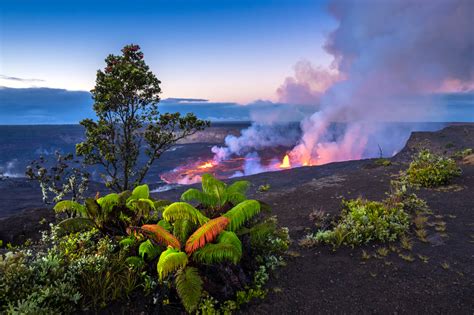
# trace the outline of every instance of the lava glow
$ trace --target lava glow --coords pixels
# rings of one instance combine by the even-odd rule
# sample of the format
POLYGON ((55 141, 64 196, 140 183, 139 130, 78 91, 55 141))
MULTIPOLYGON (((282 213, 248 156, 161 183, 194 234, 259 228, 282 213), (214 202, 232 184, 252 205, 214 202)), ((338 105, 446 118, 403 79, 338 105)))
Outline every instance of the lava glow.
POLYGON ((205 163, 197 167, 200 169, 208 169, 214 167, 214 164, 211 162, 205 162, 205 163))
POLYGON ((291 165, 290 160, 288 154, 286 154, 283 159, 282 163, 278 166, 281 168, 291 168, 291 165))

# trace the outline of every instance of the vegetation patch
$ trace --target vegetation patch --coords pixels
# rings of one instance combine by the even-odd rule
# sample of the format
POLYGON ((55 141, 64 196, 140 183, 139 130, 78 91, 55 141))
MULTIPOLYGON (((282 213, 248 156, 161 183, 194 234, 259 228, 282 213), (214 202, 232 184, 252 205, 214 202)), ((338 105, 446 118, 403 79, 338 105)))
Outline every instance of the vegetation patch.
POLYGON ((434 154, 427 150, 422 150, 415 156, 406 173, 410 183, 424 187, 437 187, 437 186, 449 184, 453 178, 461 174, 461 170, 453 159, 434 154))
POLYGON ((173 203, 151 199, 147 185, 138 186, 132 191, 126 191, 119 194, 113 193, 96 199, 88 198, 83 203, 67 200, 57 203, 54 209, 61 219, 39 243, 22 249, 12 249, 0 257, 0 299, 4 302, 0 311, 8 313, 69 313, 81 310, 98 310, 117 300, 124 300, 137 293, 150 305, 154 303, 163 308, 173 305, 191 313, 227 312, 236 310, 242 305, 255 298, 263 298, 267 292, 264 286, 272 271, 284 264, 282 256, 289 246, 288 229, 278 227, 277 218, 260 214, 260 202, 253 200, 247 200, 245 194, 250 184, 245 181, 238 181, 229 186, 207 174, 203 176, 202 190, 190 189, 182 194, 181 201, 173 203))
POLYGON ((395 240, 407 231, 410 223, 408 214, 404 211, 402 204, 391 204, 384 202, 371 201, 359 198, 354 200, 343 201, 343 210, 340 218, 332 229, 317 232, 315 237, 318 241, 331 244, 337 247, 343 245, 356 245, 365 244, 371 241, 379 241, 383 242, 395 240))

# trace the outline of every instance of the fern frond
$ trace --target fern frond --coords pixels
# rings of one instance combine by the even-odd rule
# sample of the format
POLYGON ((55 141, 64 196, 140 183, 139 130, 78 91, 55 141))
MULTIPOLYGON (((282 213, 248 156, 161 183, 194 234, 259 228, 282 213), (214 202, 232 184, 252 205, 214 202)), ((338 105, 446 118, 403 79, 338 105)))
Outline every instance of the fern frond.
POLYGON ((217 243, 211 243, 207 244, 203 247, 194 252, 193 257, 194 260, 201 263, 211 264, 218 263, 225 261, 229 261, 235 264, 239 262, 242 256, 242 245, 240 240, 234 232, 226 231, 222 231, 217 240, 217 243))
POLYGON ((118 205, 119 205, 120 201, 120 199, 119 195, 115 193, 112 193, 105 196, 98 199, 97 198, 97 203, 98 203, 102 210, 108 213, 112 212, 113 208, 118 205))
POLYGON ((145 261, 145 259, 150 261, 151 260, 155 259, 161 252, 160 248, 159 247, 154 245, 150 240, 146 240, 146 241, 141 243, 139 247, 139 254, 145 261))
POLYGON ((76 233, 82 231, 90 230, 95 227, 94 222, 91 220, 87 218, 80 217, 76 217, 74 218, 69 218, 62 221, 58 223, 58 227, 60 228, 63 233, 76 233))
POLYGON ((188 220, 184 219, 176 220, 173 226, 173 235, 175 235, 181 242, 185 242, 189 236, 193 229, 194 225, 194 223, 188 220))
POLYGON ((181 200, 187 202, 197 201, 199 203, 207 207, 210 207, 214 205, 218 202, 215 196, 202 192, 197 189, 193 188, 191 188, 184 192, 181 196, 181 200))
POLYGON ((173 226, 167 221, 163 219, 159 221, 158 222, 157 224, 169 232, 171 232, 173 228, 173 226))
POLYGON ((177 292, 181 300, 183 305, 188 313, 192 314, 198 306, 201 298, 203 282, 198 272, 197 268, 193 267, 186 267, 185 269, 181 269, 177 272, 175 281, 176 287, 177 292))
POLYGON ((229 230, 234 232, 240 228, 245 222, 260 212, 260 205, 258 201, 254 200, 246 200, 233 207, 232 209, 226 212, 223 216, 229 219, 230 223, 227 228, 229 230))
POLYGON ((203 225, 192 234, 189 238, 186 243, 185 249, 186 253, 191 254, 198 249, 202 247, 207 243, 211 242, 226 228, 229 223, 229 219, 223 216, 216 218, 209 221, 203 225))
POLYGON ((157 224, 149 224, 141 226, 141 229, 147 233, 154 240, 160 244, 164 245, 165 246, 170 246, 174 248, 180 249, 181 245, 178 239, 159 225, 157 224))
POLYGON ((242 202, 247 199, 246 197, 246 193, 250 186, 250 182, 248 181, 237 181, 232 184, 232 185, 228 186, 227 190, 228 198, 227 196, 228 201, 232 203, 233 205, 237 205, 238 203, 242 202))
POLYGON ((187 254, 176 249, 169 247, 167 250, 161 253, 157 266, 157 269, 160 280, 166 277, 168 274, 186 266, 188 262, 187 254))
POLYGON ((132 199, 137 199, 135 200, 142 199, 149 199, 149 189, 148 185, 144 184, 145 185, 140 185, 138 186, 134 189, 133 190, 131 195, 127 201, 127 202, 132 199))
POLYGON ((168 221, 171 222, 184 219, 200 225, 205 223, 210 220, 205 216, 198 210, 189 204, 185 202, 176 202, 166 207, 163 213, 163 218, 168 221))
POLYGON ((227 201, 226 184, 221 181, 215 178, 210 174, 204 174, 202 177, 202 186, 203 192, 211 196, 215 201, 213 205, 209 205, 214 208, 218 207, 222 207, 227 201))
POLYGON ((155 210, 155 205, 153 201, 149 199, 144 199, 140 198, 142 199, 132 199, 128 201, 126 205, 127 207, 135 212, 144 214, 148 213, 152 210, 155 210))
POLYGON ((53 208, 56 213, 69 212, 71 212, 77 214, 84 215, 85 213, 85 207, 82 205, 74 201, 69 200, 65 200, 57 203, 53 208))

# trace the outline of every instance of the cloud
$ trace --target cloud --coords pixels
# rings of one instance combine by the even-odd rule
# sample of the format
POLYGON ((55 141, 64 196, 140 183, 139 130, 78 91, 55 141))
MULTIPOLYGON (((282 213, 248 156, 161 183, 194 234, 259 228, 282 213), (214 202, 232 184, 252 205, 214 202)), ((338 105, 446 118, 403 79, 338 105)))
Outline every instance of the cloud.
POLYGON ((31 78, 22 78, 10 76, 2 75, 0 75, 0 79, 11 81, 26 82, 43 82, 46 80, 31 78))
POLYGON ((179 104, 186 103, 199 103, 203 102, 204 103, 210 101, 206 99, 196 98, 167 98, 162 100, 161 99, 161 103, 181 103, 179 104))

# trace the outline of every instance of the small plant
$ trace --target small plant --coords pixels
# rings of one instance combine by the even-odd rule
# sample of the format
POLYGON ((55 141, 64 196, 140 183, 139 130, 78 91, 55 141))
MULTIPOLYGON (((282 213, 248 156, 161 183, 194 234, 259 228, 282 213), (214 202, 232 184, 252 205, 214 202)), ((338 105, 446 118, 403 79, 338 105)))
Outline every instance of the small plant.
POLYGON ((362 250, 362 254, 361 257, 363 260, 367 260, 371 258, 371 256, 366 250, 362 250))
POLYGON ((453 152, 452 158, 457 159, 462 159, 467 156, 473 154, 473 150, 472 148, 468 148, 463 150, 457 151, 454 154, 453 152))
POLYGON ((424 256, 424 255, 419 254, 417 255, 420 260, 424 263, 428 263, 429 262, 429 258, 428 256, 424 256))
POLYGON ((374 161, 375 165, 380 166, 388 167, 388 166, 392 165, 392 162, 388 159, 384 158, 380 158, 374 161))
POLYGON ((423 242, 428 242, 427 238, 426 240, 427 234, 427 233, 426 229, 422 228, 420 229, 415 229, 415 234, 417 235, 418 239, 422 241, 423 242))
POLYGON ((350 245, 355 245, 364 244, 373 241, 379 241, 383 242, 396 240, 408 230, 409 224, 409 216, 404 212, 401 204, 397 204, 393 205, 380 202, 364 200, 365 199, 356 199, 343 202, 344 208, 340 219, 332 230, 320 231, 316 234, 316 238, 322 242, 330 243, 337 247, 343 244, 350 245))
POLYGON ((424 187, 437 187, 437 186, 449 184, 453 177, 461 175, 461 169, 457 166, 455 161, 449 158, 447 158, 434 154, 427 150, 422 150, 414 158, 407 171, 407 176, 409 181, 414 184, 420 185, 424 187))
POLYGON ((378 255, 382 257, 386 257, 389 253, 389 250, 385 247, 381 247, 376 250, 376 251, 378 255))
POLYGON ((263 184, 265 185, 261 185, 258 187, 258 191, 261 192, 265 192, 269 191, 271 187, 270 184, 263 184))
POLYGON ((44 157, 40 157, 39 160, 32 161, 26 170, 25 174, 29 179, 38 181, 41 188, 44 203, 49 204, 55 202, 61 201, 66 195, 70 195, 72 200, 79 202, 83 200, 83 197, 88 188, 90 174, 85 170, 80 161, 74 158, 73 154, 69 154, 63 155, 56 151, 54 164, 48 168, 49 163, 44 157))
POLYGON ((400 253, 399 256, 401 258, 406 261, 411 262, 412 262, 416 259, 410 254, 404 254, 400 253))
POLYGON ((450 269, 450 264, 448 262, 444 262, 440 264, 443 269, 446 270, 450 269))
POLYGON ((407 236, 406 235, 402 235, 400 239, 400 244, 403 249, 410 251, 412 250, 413 244, 412 240, 407 236))

